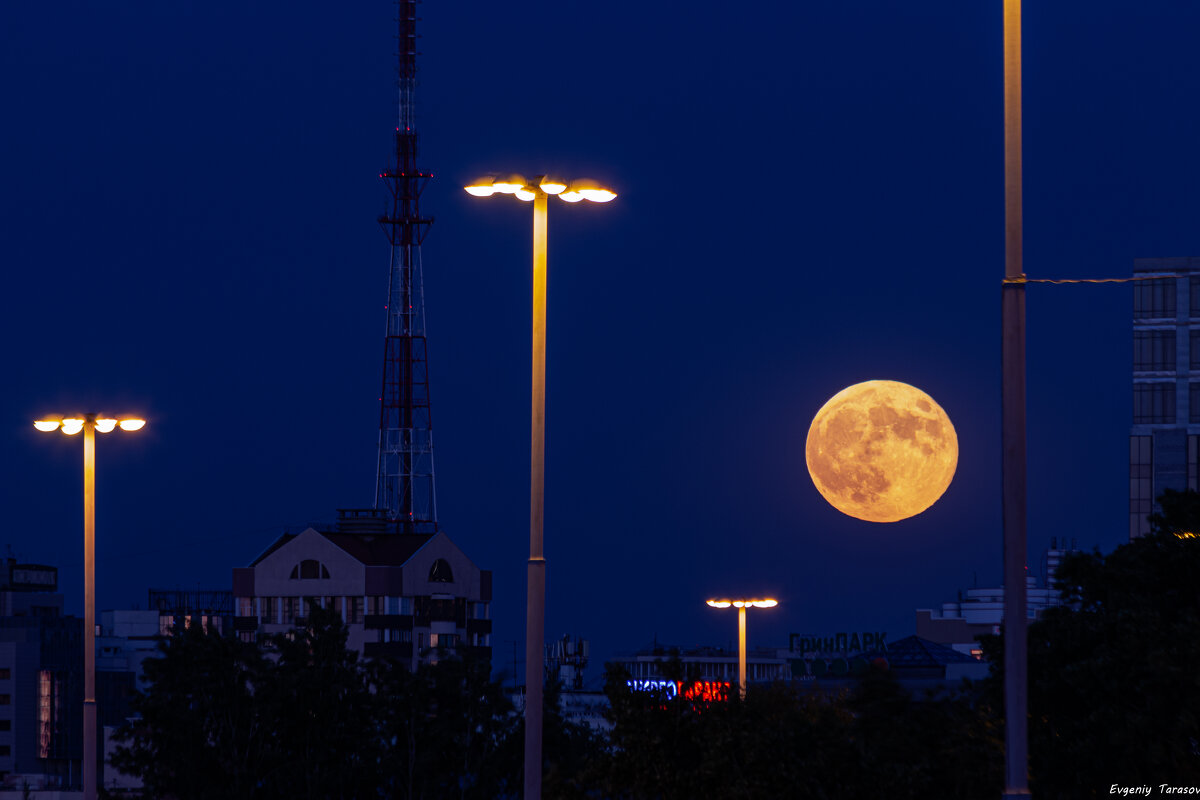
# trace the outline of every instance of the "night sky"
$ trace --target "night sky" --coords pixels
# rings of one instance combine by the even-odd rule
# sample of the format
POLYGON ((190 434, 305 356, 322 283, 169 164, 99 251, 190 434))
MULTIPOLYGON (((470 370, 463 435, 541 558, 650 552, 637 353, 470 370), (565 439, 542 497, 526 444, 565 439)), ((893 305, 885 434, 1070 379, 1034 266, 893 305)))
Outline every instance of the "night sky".
MULTIPOLYGON (((567 633, 591 639, 595 660, 652 643, 731 644, 736 616, 703 606, 714 593, 775 594, 781 607, 750 615, 750 644, 786 646, 789 632, 886 631, 892 640, 913 632, 915 609, 954 599, 957 589, 1001 581, 999 328, 1003 246, 1001 2, 690 3, 429 2, 420 7, 419 164, 436 175, 421 204, 436 220, 423 249, 440 525, 479 566, 495 571, 495 666, 505 668, 523 636, 528 524, 530 207, 511 198, 471 199, 460 186, 483 172, 512 171, 601 178, 621 194, 609 205, 551 203, 547 447, 548 640, 567 633), (840 515, 819 496, 806 473, 803 442, 813 413, 841 387, 870 378, 901 380, 929 392, 953 419, 961 449, 956 481, 930 511, 895 525, 870 524, 840 515)), ((101 608, 145 606, 147 588, 221 588, 277 536, 373 501, 388 244, 378 225, 396 117, 394 7, 390 2, 24 2, 0 5, 0 250, 5 389, 0 402, 0 493, 6 542, 19 559, 58 565, 69 612, 82 613, 81 441, 36 433, 29 422, 43 414, 84 410, 145 414, 145 431, 98 438, 98 601, 101 608)), ((1194 56, 1200 6, 1187 0, 1128 3, 1074 1, 1025 5, 1025 269, 1031 277, 1126 277, 1136 257, 1200 255, 1200 69, 1194 56)), ((1108 551, 1127 538, 1131 288, 1126 285, 1029 287, 1030 562, 1034 572, 1052 536, 1108 551)))

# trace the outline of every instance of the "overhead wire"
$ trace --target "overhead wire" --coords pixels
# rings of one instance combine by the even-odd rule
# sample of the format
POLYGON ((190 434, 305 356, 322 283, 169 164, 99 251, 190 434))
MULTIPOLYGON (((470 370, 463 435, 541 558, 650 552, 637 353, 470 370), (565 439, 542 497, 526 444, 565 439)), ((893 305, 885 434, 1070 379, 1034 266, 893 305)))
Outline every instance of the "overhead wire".
POLYGON ((1001 283, 1008 284, 1041 283, 1052 284, 1071 284, 1088 283, 1092 284, 1117 283, 1187 277, 1182 274, 1154 274, 1142 276, 1133 276, 1122 278, 1100 278, 1058 279, 1030 278, 1023 275, 1016 278, 1004 278, 1001 283))

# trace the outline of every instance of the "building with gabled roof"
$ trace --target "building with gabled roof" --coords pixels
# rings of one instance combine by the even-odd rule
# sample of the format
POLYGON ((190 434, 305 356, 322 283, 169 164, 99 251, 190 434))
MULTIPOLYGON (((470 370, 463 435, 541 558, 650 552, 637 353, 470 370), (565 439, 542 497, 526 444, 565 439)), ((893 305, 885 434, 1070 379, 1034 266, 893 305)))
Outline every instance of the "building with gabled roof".
POLYGON ((339 511, 339 520, 333 531, 311 527, 297 534, 283 534, 247 567, 233 569, 234 629, 241 639, 254 642, 260 635, 284 632, 303 625, 313 604, 337 612, 349 628, 348 645, 366 657, 385 656, 405 662, 412 668, 451 653, 490 659, 492 573, 478 568, 445 533, 392 533, 385 519, 371 512, 339 511))
POLYGON ((946 645, 913 635, 889 643, 886 650, 863 653, 861 657, 869 663, 882 658, 897 679, 911 688, 927 683, 931 686, 957 683, 964 679, 979 680, 988 674, 988 664, 946 645))

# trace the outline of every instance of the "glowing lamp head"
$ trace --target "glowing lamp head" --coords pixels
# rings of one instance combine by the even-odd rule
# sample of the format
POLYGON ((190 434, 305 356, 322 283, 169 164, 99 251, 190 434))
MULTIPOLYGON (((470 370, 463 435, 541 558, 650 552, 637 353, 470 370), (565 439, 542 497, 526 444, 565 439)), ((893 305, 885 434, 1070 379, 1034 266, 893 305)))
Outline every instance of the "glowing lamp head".
POLYGON ((62 420, 62 433, 69 435, 74 435, 79 433, 83 428, 85 420, 76 418, 70 418, 62 420))
POLYGON ((33 423, 37 430, 43 432, 52 432, 58 429, 61 423, 57 420, 50 419, 48 420, 38 420, 33 423))
POLYGON ((493 190, 498 193, 513 194, 524 188, 528 184, 523 175, 516 174, 504 176, 496 178, 492 185, 493 190))
POLYGON ((535 199, 537 193, 537 189, 529 184, 514 192, 517 199, 527 202, 535 199))
POLYGON ((581 202, 584 198, 582 194, 576 191, 570 190, 565 190, 557 196, 565 202, 574 203, 581 202))
POLYGON ((594 181, 590 179, 578 179, 573 181, 568 189, 569 192, 576 193, 583 199, 598 203, 608 202, 616 197, 616 193, 594 181))
POLYGON ((778 605, 778 601, 770 598, 762 599, 745 599, 741 598, 733 599, 723 599, 711 599, 707 601, 707 605, 716 608, 727 608, 732 606, 739 609, 752 607, 759 608, 771 608, 778 605))
POLYGON ((145 425, 146 421, 142 419, 135 419, 132 418, 120 420, 119 424, 120 428, 124 431, 131 432, 142 429, 145 425))
POLYGON ((108 433, 115 429, 118 420, 105 418, 106 419, 95 419, 95 426, 96 430, 102 433, 108 433))
POLYGON ((486 197, 490 196, 498 190, 495 187, 495 179, 491 176, 484 176, 477 179, 464 187, 465 191, 474 196, 481 197, 486 197))
POLYGON ((565 191, 567 187, 566 183, 556 178, 548 176, 543 176, 539 182, 539 188, 548 195, 556 195, 565 191))

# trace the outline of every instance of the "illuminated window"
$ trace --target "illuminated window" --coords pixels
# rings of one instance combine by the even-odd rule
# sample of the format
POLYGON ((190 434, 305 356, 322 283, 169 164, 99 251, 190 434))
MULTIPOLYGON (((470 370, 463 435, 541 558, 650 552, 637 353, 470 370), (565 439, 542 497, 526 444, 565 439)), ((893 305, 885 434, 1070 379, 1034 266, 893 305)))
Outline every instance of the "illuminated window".
POLYGON ((240 597, 238 600, 238 617, 254 617, 254 607, 253 598, 245 597, 240 597))
POLYGON ((1175 330, 1134 330, 1133 368, 1136 371, 1169 371, 1175 369, 1175 330))
POLYGON ((429 581, 434 582, 444 582, 448 583, 454 580, 450 564, 444 559, 437 559, 431 567, 429 575, 429 581))
POLYGON ((49 758, 50 748, 53 732, 55 698, 54 697, 54 683, 50 670, 40 670, 39 674, 38 693, 38 758, 49 758))
POLYGON ((1134 319, 1161 318, 1171 318, 1175 317, 1176 295, 1176 286, 1174 278, 1163 278, 1159 279, 1134 281, 1134 319))
POLYGON ((1176 422, 1175 382, 1156 382, 1154 383, 1135 383, 1133 387, 1134 391, 1133 404, 1133 424, 1168 424, 1176 422))

